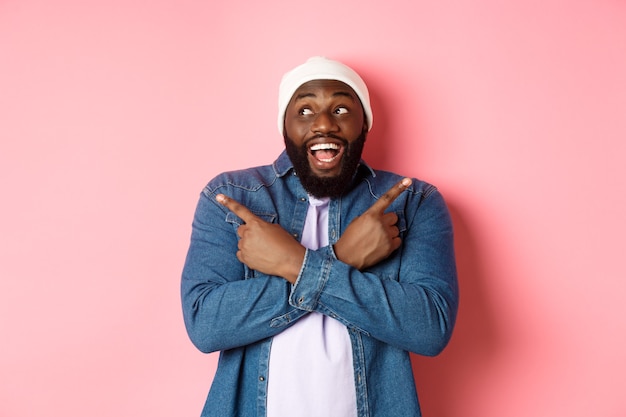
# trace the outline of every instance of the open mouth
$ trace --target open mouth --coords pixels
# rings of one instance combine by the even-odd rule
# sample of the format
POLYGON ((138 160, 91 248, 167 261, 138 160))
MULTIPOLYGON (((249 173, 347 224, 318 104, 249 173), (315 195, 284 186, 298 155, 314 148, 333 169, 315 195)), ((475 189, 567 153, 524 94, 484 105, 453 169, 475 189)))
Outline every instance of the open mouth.
POLYGON ((343 148, 340 144, 334 143, 319 143, 313 145, 309 147, 309 153, 318 161, 322 163, 331 163, 342 154, 343 148))

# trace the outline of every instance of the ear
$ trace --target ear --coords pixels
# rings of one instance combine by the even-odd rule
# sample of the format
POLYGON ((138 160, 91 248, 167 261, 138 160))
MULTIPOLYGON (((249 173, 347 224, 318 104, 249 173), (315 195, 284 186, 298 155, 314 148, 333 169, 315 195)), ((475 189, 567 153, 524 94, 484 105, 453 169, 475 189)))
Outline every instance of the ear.
POLYGON ((363 132, 367 133, 368 129, 368 121, 367 116, 364 109, 363 110, 363 132))

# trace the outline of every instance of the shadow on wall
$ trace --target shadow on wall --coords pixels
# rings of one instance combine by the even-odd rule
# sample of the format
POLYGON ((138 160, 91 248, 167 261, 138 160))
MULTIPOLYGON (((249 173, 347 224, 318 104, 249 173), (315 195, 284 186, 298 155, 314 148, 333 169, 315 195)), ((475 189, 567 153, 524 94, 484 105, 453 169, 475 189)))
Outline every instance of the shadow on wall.
POLYGON ((472 386, 476 386, 476 381, 481 379, 483 372, 489 368, 497 349, 498 341, 496 327, 486 294, 485 282, 482 264, 483 255, 479 250, 479 245, 474 240, 469 226, 464 220, 456 207, 447 201, 455 228, 455 242, 460 292, 460 305, 455 329, 449 345, 438 357, 430 358, 412 354, 412 363, 423 415, 434 417, 453 417, 459 413, 455 411, 454 403, 465 397, 472 386))

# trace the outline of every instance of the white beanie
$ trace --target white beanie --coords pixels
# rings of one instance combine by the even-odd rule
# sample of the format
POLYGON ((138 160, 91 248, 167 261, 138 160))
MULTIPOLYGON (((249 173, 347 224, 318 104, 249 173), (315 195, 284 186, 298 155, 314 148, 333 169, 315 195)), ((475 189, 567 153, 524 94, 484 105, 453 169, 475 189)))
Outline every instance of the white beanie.
POLYGON ((320 56, 316 56, 308 59, 305 63, 298 66, 284 75, 279 86, 278 109, 278 125, 279 131, 283 136, 285 114, 287 106, 296 90, 305 83, 314 80, 334 80, 343 82, 352 88, 359 98, 365 114, 368 130, 372 130, 373 116, 367 86, 360 76, 351 68, 337 61, 331 60, 320 56))

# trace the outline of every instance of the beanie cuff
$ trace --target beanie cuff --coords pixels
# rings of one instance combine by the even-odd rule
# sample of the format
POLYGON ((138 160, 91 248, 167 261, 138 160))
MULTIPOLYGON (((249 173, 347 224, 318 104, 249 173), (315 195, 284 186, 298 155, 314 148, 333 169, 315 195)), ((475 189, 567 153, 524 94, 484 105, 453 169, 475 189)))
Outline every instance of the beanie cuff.
POLYGON ((293 95, 298 88, 307 82, 315 80, 334 80, 342 82, 351 87, 359 98, 365 114, 367 126, 367 130, 370 131, 373 123, 373 116, 370 103, 369 92, 365 83, 362 79, 354 70, 342 63, 322 57, 318 56, 309 59, 303 64, 295 68, 284 75, 279 86, 278 109, 278 128, 281 135, 284 135, 284 122, 286 109, 293 95))

